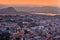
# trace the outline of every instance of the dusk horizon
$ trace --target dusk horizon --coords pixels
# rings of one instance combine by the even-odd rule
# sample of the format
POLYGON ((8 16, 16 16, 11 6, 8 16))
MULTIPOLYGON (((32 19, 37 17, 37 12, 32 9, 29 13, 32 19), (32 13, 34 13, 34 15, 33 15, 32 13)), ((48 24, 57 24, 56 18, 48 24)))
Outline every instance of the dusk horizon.
POLYGON ((58 0, 0 0, 0 4, 5 5, 13 6, 14 5, 27 6, 53 6, 60 7, 60 2, 59 4, 60 1, 58 0))

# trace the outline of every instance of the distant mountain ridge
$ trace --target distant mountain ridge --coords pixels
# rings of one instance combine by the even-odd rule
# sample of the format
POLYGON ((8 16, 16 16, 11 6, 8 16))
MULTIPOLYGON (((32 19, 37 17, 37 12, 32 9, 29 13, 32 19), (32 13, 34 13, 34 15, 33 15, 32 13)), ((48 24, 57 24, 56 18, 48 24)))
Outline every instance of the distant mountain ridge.
POLYGON ((55 13, 56 15, 56 13, 60 14, 60 8, 56 7, 46 6, 42 7, 16 7, 15 6, 16 10, 20 11, 24 11, 36 13, 55 13))
POLYGON ((47 13, 45 14, 49 13, 56 14, 60 14, 60 8, 56 7, 53 7, 45 6, 43 7, 13 7, 1 8, 0 10, 0 14, 25 14, 38 13, 47 13))
POLYGON ((0 14, 30 14, 30 13, 22 11, 18 11, 13 7, 7 7, 9 8, 4 8, 0 9, 0 14))

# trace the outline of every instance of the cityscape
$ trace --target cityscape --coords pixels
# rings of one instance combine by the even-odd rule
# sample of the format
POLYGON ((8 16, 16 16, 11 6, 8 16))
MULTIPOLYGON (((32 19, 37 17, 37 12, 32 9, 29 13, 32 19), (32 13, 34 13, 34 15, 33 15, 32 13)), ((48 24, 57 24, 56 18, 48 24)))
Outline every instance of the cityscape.
POLYGON ((60 0, 0 0, 0 40, 60 40, 60 0))

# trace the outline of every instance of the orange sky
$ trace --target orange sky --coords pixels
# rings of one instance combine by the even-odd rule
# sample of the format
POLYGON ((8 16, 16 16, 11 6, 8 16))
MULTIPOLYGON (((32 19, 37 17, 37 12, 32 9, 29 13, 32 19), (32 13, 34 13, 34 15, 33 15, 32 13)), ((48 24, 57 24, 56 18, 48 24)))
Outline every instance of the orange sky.
POLYGON ((60 2, 59 4, 60 0, 0 0, 0 4, 11 5, 31 5, 44 6, 55 6, 60 7, 60 2))

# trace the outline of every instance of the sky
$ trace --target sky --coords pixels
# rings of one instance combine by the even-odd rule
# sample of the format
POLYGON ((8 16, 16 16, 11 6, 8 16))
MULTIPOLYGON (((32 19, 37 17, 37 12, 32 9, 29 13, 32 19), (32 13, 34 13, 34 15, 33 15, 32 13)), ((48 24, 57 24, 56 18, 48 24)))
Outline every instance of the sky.
POLYGON ((55 6, 60 7, 60 2, 59 4, 60 0, 0 0, 0 4, 9 5, 18 5, 22 6, 26 5, 31 6, 55 6))

